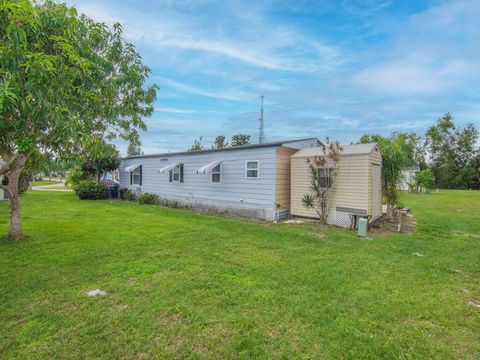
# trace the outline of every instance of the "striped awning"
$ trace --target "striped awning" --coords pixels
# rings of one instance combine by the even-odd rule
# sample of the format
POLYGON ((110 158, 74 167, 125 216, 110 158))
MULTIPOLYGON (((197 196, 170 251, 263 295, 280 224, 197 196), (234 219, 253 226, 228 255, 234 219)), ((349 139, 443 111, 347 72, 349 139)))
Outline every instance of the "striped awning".
POLYGON ((172 163, 160 169, 159 168, 159 173, 165 173, 171 170, 181 164, 179 162, 175 162, 173 163, 172 163))
POLYGON ((128 166, 123 170, 128 173, 133 171, 142 165, 140 164, 135 164, 128 166))
POLYGON ((195 173, 198 174, 205 174, 212 173, 213 168, 214 168, 223 162, 221 161, 215 161, 197 169, 195 173))

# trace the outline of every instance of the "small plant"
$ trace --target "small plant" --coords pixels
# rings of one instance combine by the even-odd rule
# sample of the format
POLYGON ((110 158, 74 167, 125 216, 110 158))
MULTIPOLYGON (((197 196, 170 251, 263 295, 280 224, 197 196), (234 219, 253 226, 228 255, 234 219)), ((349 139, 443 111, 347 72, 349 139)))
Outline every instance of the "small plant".
POLYGON ((166 206, 172 208, 180 208, 182 207, 180 203, 177 201, 171 201, 167 202, 166 206))
POLYGON ((90 200, 107 199, 109 196, 109 190, 107 186, 102 184, 98 184, 95 182, 90 180, 86 180, 79 183, 79 185, 75 187, 75 192, 78 197, 83 200, 90 200))
POLYGON ((138 202, 143 205, 146 204, 152 205, 154 204, 158 204, 159 200, 159 196, 157 194, 145 192, 138 196, 138 202))
POLYGON ((125 193, 125 200, 132 201, 136 201, 138 196, 137 197, 137 193, 131 190, 127 190, 125 193))
POLYGON ((120 188, 119 191, 120 197, 122 200, 126 200, 126 194, 128 190, 127 188, 120 188))
POLYGON ((307 160, 310 169, 311 175, 310 193, 303 196, 302 201, 303 206, 308 209, 312 209, 316 212, 321 224, 327 224, 331 197, 338 169, 338 164, 340 160, 340 154, 343 149, 338 141, 332 142, 331 143, 327 137, 325 144, 322 149, 323 153, 322 155, 316 156, 307 160))

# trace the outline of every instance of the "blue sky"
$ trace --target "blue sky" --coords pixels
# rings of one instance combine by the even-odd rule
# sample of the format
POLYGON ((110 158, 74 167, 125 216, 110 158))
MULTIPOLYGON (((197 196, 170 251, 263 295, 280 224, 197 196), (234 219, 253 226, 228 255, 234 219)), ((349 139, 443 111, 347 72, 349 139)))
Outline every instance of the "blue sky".
MULTIPOLYGON (((355 141, 364 133, 388 134, 393 131, 415 131, 421 133, 446 112, 451 112, 458 124, 480 123, 480 0, 428 1, 379 1, 373 0, 333 1, 276 1, 144 0, 68 0, 82 12, 109 25, 118 20, 123 26, 126 39, 135 45, 152 71, 151 80, 160 87, 154 115, 146 121, 149 130, 141 135, 144 153, 183 150, 192 144, 194 139, 203 136, 203 145, 210 147, 216 134, 229 136, 238 132, 250 133, 254 141, 258 140, 259 95, 265 95, 265 136, 268 141, 313 136, 336 139, 344 143, 355 141)), ((126 146, 120 143, 119 147, 123 154, 126 146)))

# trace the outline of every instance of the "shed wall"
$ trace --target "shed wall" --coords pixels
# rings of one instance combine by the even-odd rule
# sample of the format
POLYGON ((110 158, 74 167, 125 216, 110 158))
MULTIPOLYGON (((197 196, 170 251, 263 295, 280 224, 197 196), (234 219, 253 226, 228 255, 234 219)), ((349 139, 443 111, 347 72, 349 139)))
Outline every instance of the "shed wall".
MULTIPOLYGON (((336 223, 336 207, 343 207, 369 210, 369 155, 342 155, 340 159, 338 172, 334 184, 332 196, 330 204, 329 223, 336 223)), ((311 174, 307 162, 307 158, 301 158, 291 157, 291 214, 296 216, 317 217, 316 212, 305 208, 302 204, 302 197, 306 194, 310 193, 311 174)))
POLYGON ((377 218, 382 215, 381 208, 382 210, 382 193, 381 180, 380 182, 380 186, 376 189, 372 187, 372 173, 373 175, 372 165, 375 164, 380 166, 380 173, 382 169, 382 157, 380 151, 376 147, 369 155, 369 214, 371 215, 373 220, 377 218), (375 197, 373 196, 373 192, 378 192, 381 194, 376 198, 380 199, 377 207, 373 206, 372 202, 375 197), (375 208, 379 209, 376 214, 374 211, 375 208))
POLYGON ((290 209, 290 197, 291 165, 291 160, 290 156, 294 154, 297 150, 285 147, 276 147, 276 166, 275 189, 275 202, 279 205, 281 209, 290 209))

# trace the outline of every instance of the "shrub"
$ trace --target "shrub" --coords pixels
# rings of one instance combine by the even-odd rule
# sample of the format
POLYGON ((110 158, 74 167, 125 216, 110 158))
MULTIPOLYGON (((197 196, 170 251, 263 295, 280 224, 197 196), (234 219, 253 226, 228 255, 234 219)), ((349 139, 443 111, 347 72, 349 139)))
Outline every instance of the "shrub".
POLYGON ((156 204, 159 202, 159 198, 158 195, 151 193, 146 192, 139 195, 138 200, 139 204, 152 204, 150 205, 156 204))
POLYGON ((102 184, 99 184, 93 181, 87 180, 79 183, 79 185, 75 187, 75 192, 80 199, 84 200, 89 199, 89 200, 106 199, 109 197, 109 190, 107 186, 102 184))
POLYGON ((132 201, 136 201, 137 199, 137 194, 133 191, 131 190, 127 190, 125 193, 125 200, 132 201))
POLYGON ((173 200, 175 201, 169 201, 166 206, 172 208, 181 208, 182 206, 180 202, 173 200))
POLYGON ((120 188, 119 191, 120 197, 122 200, 126 200, 126 194, 128 191, 128 189, 126 188, 120 188))
POLYGON ((72 185, 70 186, 74 189, 80 185, 83 182, 91 179, 91 176, 85 172, 77 168, 75 168, 67 177, 67 184, 72 185))
POLYGON ((417 191, 419 191, 421 187, 422 188, 426 189, 433 188, 435 185, 435 178, 431 170, 427 169, 428 170, 424 170, 417 172, 414 178, 417 186, 417 191))

